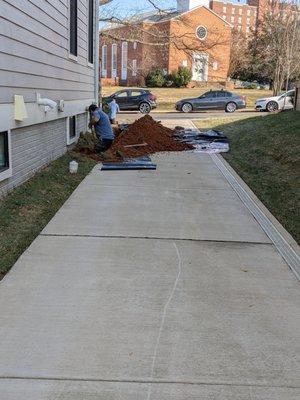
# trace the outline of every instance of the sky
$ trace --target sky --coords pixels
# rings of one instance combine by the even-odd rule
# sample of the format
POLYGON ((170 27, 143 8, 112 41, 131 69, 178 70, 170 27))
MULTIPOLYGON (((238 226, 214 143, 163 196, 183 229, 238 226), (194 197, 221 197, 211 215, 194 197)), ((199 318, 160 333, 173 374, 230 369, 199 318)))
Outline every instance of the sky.
MULTIPOLYGON (((113 9, 117 12, 125 15, 136 13, 138 11, 154 10, 147 0, 113 0, 110 4, 102 9, 113 9)), ((176 7, 176 0, 153 0, 153 2, 163 9, 174 8, 176 7)), ((232 3, 246 3, 246 0, 231 0, 232 3)))
MULTIPOLYGON (((147 0, 114 0, 108 5, 103 7, 103 12, 110 12, 114 9, 119 18, 120 16, 125 17, 131 14, 134 14, 138 12, 149 10, 153 10, 153 8, 147 0)), ((176 0, 153 0, 154 3, 158 5, 161 9, 176 8, 176 0)), ((245 3, 247 0, 231 0, 232 3, 245 3)))

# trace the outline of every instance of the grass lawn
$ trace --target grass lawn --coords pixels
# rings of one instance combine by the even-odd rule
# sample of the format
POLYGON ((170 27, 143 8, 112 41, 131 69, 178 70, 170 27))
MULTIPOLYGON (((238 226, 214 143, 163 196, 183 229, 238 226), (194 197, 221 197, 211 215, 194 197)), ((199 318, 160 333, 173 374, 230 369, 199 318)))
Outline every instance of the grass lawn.
POLYGON ((230 140, 230 152, 223 155, 224 157, 260 199, 271 212, 292 235, 299 244, 300 240, 300 214, 299 210, 300 196, 300 112, 285 112, 262 117, 255 117, 239 120, 233 118, 223 119, 200 120, 195 123, 200 128, 216 128, 224 131, 230 140))
POLYGON ((15 189, 6 196, 0 200, 0 280, 4 275, 13 265, 19 257, 41 231, 67 199, 82 180, 90 171, 95 164, 93 160, 75 153, 67 153, 44 169, 27 182, 15 189), (68 173, 69 162, 75 158, 79 163, 79 169, 77 174, 72 175, 68 173))
MULTIPOLYGON (((181 99, 186 98, 196 97, 213 88, 212 85, 204 88, 154 88, 150 89, 152 93, 156 95, 158 104, 158 109, 165 110, 173 110, 176 102, 181 99)), ((266 90, 240 89, 235 89, 234 92, 241 95, 245 95, 247 99, 247 107, 253 108, 255 101, 259 98, 267 97, 272 95, 272 91, 266 90)), ((103 95, 108 95, 113 93, 119 90, 125 89, 125 87, 102 87, 103 95)))

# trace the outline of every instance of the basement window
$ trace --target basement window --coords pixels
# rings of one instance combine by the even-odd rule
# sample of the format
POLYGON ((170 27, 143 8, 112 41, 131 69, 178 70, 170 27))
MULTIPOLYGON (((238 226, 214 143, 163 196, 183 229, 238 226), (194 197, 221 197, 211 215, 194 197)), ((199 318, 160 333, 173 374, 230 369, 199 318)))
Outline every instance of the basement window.
POLYGON ((1 132, 0 133, 0 181, 1 181, 8 178, 12 175, 10 151, 10 136, 9 131, 3 131, 1 132))
POLYGON ((77 35, 78 35, 77 28, 77 0, 70 0, 69 5, 69 30, 70 28, 69 35, 69 49, 70 55, 74 57, 75 59, 77 56, 77 40, 78 42, 77 35))
POLYGON ((76 116, 77 115, 68 117, 67 122, 67 145, 69 145, 75 142, 77 138, 77 121, 76 116))

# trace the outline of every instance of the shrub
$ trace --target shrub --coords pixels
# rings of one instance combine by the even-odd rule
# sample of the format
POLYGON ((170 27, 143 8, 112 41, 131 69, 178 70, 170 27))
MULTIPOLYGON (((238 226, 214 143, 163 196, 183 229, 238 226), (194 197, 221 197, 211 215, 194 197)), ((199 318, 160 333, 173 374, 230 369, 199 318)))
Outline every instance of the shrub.
POLYGON ((184 67, 180 66, 177 71, 173 71, 170 75, 169 78, 173 83, 174 86, 179 87, 186 87, 191 80, 192 78, 192 74, 190 70, 186 67, 184 67))
POLYGON ((149 87, 162 87, 165 85, 166 81, 164 71, 161 69, 154 69, 148 73, 145 79, 146 86, 149 87))

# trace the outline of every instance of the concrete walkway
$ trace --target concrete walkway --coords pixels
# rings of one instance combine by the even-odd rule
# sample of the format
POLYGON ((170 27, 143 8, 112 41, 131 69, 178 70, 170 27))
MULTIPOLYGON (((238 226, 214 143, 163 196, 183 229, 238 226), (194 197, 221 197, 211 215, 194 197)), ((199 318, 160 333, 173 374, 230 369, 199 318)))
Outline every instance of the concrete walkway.
POLYGON ((19 260, 0 285, 0 398, 4 400, 264 400, 297 400, 300 395, 299 347, 300 343, 300 295, 298 282, 271 242, 212 161, 211 156, 186 153, 156 156, 158 171, 143 171, 101 172, 99 166, 85 179, 41 234, 19 260))

